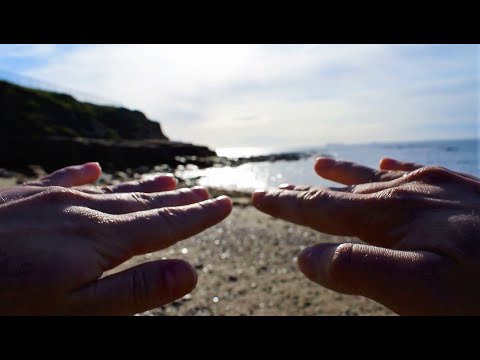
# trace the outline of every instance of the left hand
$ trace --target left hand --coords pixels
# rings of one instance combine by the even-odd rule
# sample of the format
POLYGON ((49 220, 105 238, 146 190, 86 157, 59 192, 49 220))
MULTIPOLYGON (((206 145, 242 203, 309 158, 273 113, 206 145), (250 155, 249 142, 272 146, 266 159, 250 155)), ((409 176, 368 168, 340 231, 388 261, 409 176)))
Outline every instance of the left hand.
POLYGON ((135 256, 160 250, 200 232, 224 219, 231 210, 231 201, 225 197, 209 200, 207 189, 199 187, 188 189, 175 190, 176 182, 175 177, 162 175, 149 180, 133 181, 108 187, 87 186, 101 175, 101 169, 96 162, 62 169, 40 179, 0 191, 0 315, 129 315, 152 309, 176 300, 194 289, 197 279, 195 269, 183 260, 167 260, 151 261, 102 278, 103 273, 135 256))

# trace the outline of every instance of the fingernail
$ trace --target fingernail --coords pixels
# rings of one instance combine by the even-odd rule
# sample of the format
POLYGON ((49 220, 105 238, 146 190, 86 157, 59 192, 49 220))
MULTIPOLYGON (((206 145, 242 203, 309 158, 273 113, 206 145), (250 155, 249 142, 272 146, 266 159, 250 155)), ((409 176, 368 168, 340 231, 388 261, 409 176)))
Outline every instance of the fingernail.
POLYGON ((395 164, 399 162, 394 159, 390 158, 383 158, 382 160, 381 158, 381 162, 395 163, 395 164))
POLYGON ((212 202, 223 203, 223 205, 228 205, 228 207, 232 208, 232 201, 228 196, 222 195, 217 197, 216 198, 211 200, 212 202))
POLYGON ((225 195, 222 195, 215 198, 216 201, 224 201, 226 200, 230 201, 230 198, 229 197, 225 195))
POLYGON ((99 167, 101 171, 101 169, 102 169, 99 163, 97 162, 87 162, 89 163, 85 163, 82 167, 84 167, 91 168, 91 167, 95 168, 95 172, 99 167))
POLYGON ((195 186, 189 189, 191 190, 191 191, 201 195, 209 195, 208 191, 205 187, 201 186, 195 186))
POLYGON ((316 160, 316 167, 324 168, 326 169, 331 167, 336 163, 335 159, 327 157, 317 157, 316 160))
POLYGON ((304 249, 298 256, 298 264, 301 271, 311 280, 324 285, 328 280, 328 275, 329 265, 337 247, 337 244, 320 244, 316 246, 304 249))
POLYGON ((164 173, 166 174, 158 174, 153 177, 153 181, 160 180, 165 180, 163 179, 168 178, 173 179, 177 184, 177 179, 175 178, 173 174, 169 173, 164 173))
POLYGON ((266 190, 262 189, 257 189, 253 192, 252 197, 252 201, 254 205, 258 205, 261 200, 263 199, 266 194, 266 190))
POLYGON ((282 184, 281 183, 278 187, 281 189, 287 188, 293 186, 293 185, 286 183, 282 184))

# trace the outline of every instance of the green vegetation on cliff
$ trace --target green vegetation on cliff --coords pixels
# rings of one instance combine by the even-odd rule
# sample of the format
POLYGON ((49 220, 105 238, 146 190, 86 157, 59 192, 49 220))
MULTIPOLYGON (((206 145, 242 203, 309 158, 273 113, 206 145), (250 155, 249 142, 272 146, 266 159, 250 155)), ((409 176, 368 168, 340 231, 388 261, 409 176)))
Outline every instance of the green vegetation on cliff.
POLYGON ((0 81, 0 118, 2 129, 0 137, 4 138, 21 137, 34 138, 57 137, 78 137, 115 140, 135 140, 150 139, 169 140, 162 132, 159 123, 147 119, 143 113, 122 108, 96 105, 77 101, 70 95, 32 89, 12 84, 5 81, 0 81))

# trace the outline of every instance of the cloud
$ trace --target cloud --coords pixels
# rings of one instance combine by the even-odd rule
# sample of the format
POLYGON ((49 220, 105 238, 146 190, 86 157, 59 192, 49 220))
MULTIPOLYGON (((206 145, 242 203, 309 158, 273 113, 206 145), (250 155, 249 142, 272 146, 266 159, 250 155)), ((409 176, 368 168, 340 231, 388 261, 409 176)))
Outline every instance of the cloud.
MULTIPOLYGON (((49 55, 47 61, 29 69, 25 74, 116 100, 128 107, 142 110, 152 119, 160 121, 166 134, 174 139, 202 143, 212 146, 292 146, 337 141, 350 142, 436 138, 452 136, 464 137, 476 126, 478 111, 478 46, 474 45, 173 45, 128 45, 92 45, 76 47, 69 51, 49 55)), ((39 49, 18 48, 9 50, 10 54, 33 53, 39 49)))
POLYGON ((55 52, 57 48, 55 45, 51 44, 0 44, 0 58, 21 58, 30 57, 34 58, 43 57, 47 57, 51 55, 55 52))

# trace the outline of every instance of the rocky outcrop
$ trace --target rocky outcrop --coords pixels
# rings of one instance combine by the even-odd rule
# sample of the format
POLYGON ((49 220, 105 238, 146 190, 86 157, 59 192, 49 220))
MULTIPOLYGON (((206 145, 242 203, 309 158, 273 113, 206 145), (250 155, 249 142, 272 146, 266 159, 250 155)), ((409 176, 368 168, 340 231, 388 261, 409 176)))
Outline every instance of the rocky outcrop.
POLYGON ((0 121, 2 128, 0 135, 0 167, 32 175, 32 165, 39 166, 48 172, 65 166, 98 160, 105 171, 114 172, 126 170, 144 172, 159 167, 171 171, 177 167, 182 168, 192 165, 202 168, 214 166, 237 166, 248 162, 275 161, 283 160, 288 161, 297 160, 310 155, 305 153, 285 153, 256 156, 248 158, 232 158, 218 157, 215 152, 204 146, 171 141, 162 133, 159 123, 149 120, 141 112, 120 108, 96 105, 80 102, 68 95, 31 89, 0 81, 0 121))
POLYGON ((184 143, 161 140, 127 140, 117 141, 97 139, 49 137, 41 138, 31 138, 23 137, 0 142, 0 167, 28 173, 28 169, 31 164, 40 165, 48 172, 65 166, 93 161, 98 161, 106 171, 112 171, 143 166, 151 167, 161 164, 165 164, 172 168, 184 163, 182 156, 205 158, 215 157, 215 152, 206 147, 184 143))
MULTIPOLYGON (((206 147, 171 141, 163 134, 159 123, 147 119, 143 113, 122 108, 95 105, 78 101, 68 95, 31 89, 0 81, 0 121, 2 130, 0 134, 0 167, 27 172, 31 165, 38 165, 49 171, 68 165, 94 161, 99 161, 104 169, 112 171, 143 166, 151 167, 160 164, 165 164, 172 168, 180 164, 183 156, 203 158, 215 157, 216 153, 206 147)), ((204 164, 211 164, 210 160, 204 164)))
POLYGON ((94 105, 89 103, 79 102, 69 95, 31 89, 15 85, 4 81, 0 81, 0 118, 2 129, 0 133, 0 138, 20 137, 45 137, 58 136, 70 138, 77 137, 116 140, 130 140, 151 139, 168 140, 162 131, 159 123, 149 120, 142 112, 115 107, 94 105))

